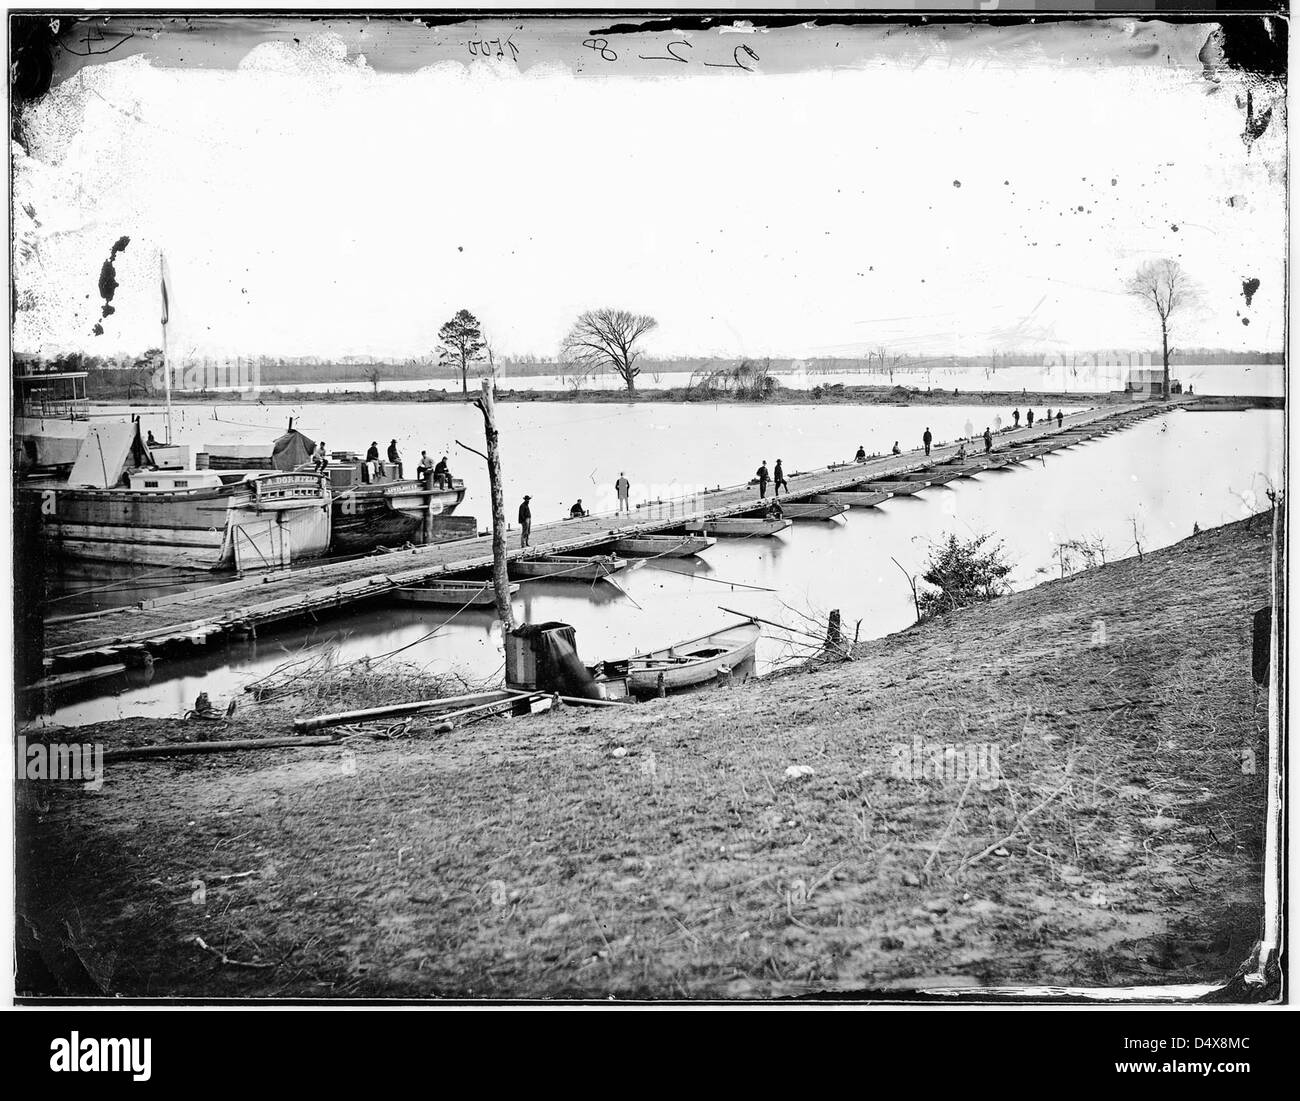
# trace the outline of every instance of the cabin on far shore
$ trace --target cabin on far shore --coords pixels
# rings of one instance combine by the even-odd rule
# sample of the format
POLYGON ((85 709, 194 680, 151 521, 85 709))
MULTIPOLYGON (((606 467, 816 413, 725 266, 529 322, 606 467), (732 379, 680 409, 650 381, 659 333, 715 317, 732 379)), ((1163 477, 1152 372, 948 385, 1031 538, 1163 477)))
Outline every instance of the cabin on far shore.
MULTIPOLYGON (((1137 400, 1162 399, 1166 396, 1164 392, 1164 374, 1162 369, 1131 368, 1123 391, 1137 400)), ((1181 381, 1171 378, 1170 383, 1170 393, 1174 395, 1182 393, 1181 381)))

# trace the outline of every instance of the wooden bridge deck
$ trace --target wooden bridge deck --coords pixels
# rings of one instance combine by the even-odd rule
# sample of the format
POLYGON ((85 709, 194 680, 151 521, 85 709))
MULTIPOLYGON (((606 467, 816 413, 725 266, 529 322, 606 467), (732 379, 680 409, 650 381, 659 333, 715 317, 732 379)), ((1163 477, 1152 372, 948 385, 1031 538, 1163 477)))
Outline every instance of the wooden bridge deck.
MULTIPOLYGON (((48 622, 45 629, 45 663, 51 669, 84 665, 134 651, 150 651, 180 642, 200 644, 228 632, 249 630, 284 619, 365 601, 397 586, 412 585, 433 577, 491 567, 491 538, 479 537, 313 566, 210 586, 124 608, 48 622)), ((750 485, 717 490, 675 502, 644 506, 630 514, 605 515, 533 525, 533 546, 521 551, 516 530, 511 531, 510 558, 577 551, 629 535, 653 533, 678 527, 687 521, 738 515, 758 508, 756 489, 750 485)), ((1068 417, 1061 429, 1043 424, 997 434, 994 455, 1035 457, 1045 452, 1037 444, 1067 447, 1129 425, 1169 407, 1157 402, 1123 407, 1105 406, 1068 417)), ((873 481, 888 482, 957 456, 958 445, 935 446, 929 458, 919 451, 789 475, 789 500, 800 500, 873 481)), ((972 473, 984 467, 981 442, 969 450, 972 473)))

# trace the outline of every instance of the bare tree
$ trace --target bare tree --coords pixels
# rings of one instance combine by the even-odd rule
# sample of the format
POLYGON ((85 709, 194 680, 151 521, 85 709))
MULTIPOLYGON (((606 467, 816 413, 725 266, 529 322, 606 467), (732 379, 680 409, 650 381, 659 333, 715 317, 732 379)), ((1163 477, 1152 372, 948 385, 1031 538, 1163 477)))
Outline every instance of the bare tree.
POLYGON ((382 370, 380 366, 372 363, 366 370, 365 376, 372 386, 373 392, 377 397, 380 379, 382 378, 382 370))
POLYGON ((873 352, 868 352, 868 368, 873 358, 878 359, 880 364, 879 369, 881 373, 887 373, 892 386, 894 379, 894 372, 900 365, 904 357, 897 353, 890 353, 887 347, 881 345, 873 352))
POLYGON ((606 366, 612 368, 624 381, 629 392, 635 392, 635 379, 641 369, 635 364, 642 353, 634 347, 637 340, 658 325, 652 317, 610 308, 602 308, 582 313, 564 340, 561 350, 562 357, 579 368, 584 375, 606 366))
POLYGON ((1169 345, 1172 315, 1192 298, 1193 287, 1177 261, 1167 258, 1143 264, 1125 285, 1128 293, 1149 302, 1157 314, 1161 326, 1164 400, 1168 401, 1170 396, 1170 378, 1169 361, 1173 350, 1169 345))

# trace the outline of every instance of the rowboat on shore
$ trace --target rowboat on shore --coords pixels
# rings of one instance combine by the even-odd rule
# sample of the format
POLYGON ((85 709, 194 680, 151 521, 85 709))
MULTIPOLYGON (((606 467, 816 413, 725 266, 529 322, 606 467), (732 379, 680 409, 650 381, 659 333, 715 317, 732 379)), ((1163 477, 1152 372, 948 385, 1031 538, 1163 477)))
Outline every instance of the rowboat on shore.
POLYGON ((838 491, 815 495, 812 501, 824 507, 837 507, 841 509, 875 507, 890 497, 890 493, 878 492, 838 491))
POLYGON ((712 520, 688 522, 685 526, 688 532, 703 532, 706 536, 770 537, 792 526, 792 521, 785 518, 773 520, 754 518, 731 517, 712 520))
POLYGON ((618 539, 613 545, 613 554, 634 557, 687 557, 696 555, 714 545, 716 541, 702 536, 680 535, 642 535, 618 539))
POLYGON ((747 621, 657 651, 635 655, 629 660, 628 681, 630 690, 640 694, 652 694, 657 692, 661 675, 665 690, 673 690, 703 683, 715 679, 724 665, 730 669, 753 657, 761 629, 757 622, 747 621))
MULTIPOLYGON (((470 606, 492 606, 496 602, 492 582, 460 581, 437 581, 421 586, 408 586, 398 587, 390 591, 389 596, 397 602, 406 604, 451 606, 455 607, 470 606)), ((520 588, 516 582, 508 587, 512 596, 520 588)))
POLYGON ((817 495, 807 502, 793 502, 782 505, 783 516, 792 520, 832 520, 848 511, 848 504, 823 500, 823 495, 817 495))
POLYGON ((511 576, 525 579, 542 578, 561 580, 587 581, 598 580, 625 568, 628 563, 614 555, 580 556, 547 555, 534 558, 517 558, 508 563, 511 576))

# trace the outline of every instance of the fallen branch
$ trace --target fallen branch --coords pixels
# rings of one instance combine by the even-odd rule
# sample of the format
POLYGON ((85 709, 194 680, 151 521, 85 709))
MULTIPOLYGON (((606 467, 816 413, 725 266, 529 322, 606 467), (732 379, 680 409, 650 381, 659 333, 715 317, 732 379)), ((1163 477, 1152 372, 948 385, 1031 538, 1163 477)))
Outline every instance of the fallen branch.
POLYGON ((201 937, 196 935, 192 939, 195 944, 202 949, 218 957, 220 964, 227 966, 261 970, 266 969, 272 969, 280 965, 275 962, 249 962, 232 959, 223 952, 208 945, 201 937))
POLYGON ((958 868, 958 872, 977 863, 1013 839, 1022 826, 1041 811, 1054 799, 1064 791, 1070 781, 1075 758, 1071 757, 1066 767, 1064 778, 1059 786, 1036 806, 1021 816, 1006 836, 1000 840, 995 842, 974 857, 961 863, 958 868))
POLYGON ((951 832, 966 798, 977 775, 972 771, 962 792, 957 805, 946 827, 923 867, 923 872, 927 874, 951 832))
POLYGON ((103 759, 105 763, 141 758, 288 747, 301 747, 337 744, 337 740, 333 736, 324 735, 312 737, 277 737, 258 739, 233 739, 217 741, 170 743, 104 750, 103 759))
POLYGON ((387 705, 375 708, 321 715, 306 719, 294 720, 293 729, 300 733, 356 722, 365 722, 378 719, 393 718, 438 710, 473 701, 480 703, 500 703, 528 696, 532 693, 503 690, 492 691, 387 705))

